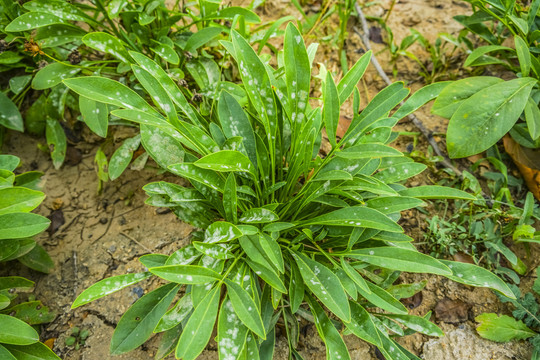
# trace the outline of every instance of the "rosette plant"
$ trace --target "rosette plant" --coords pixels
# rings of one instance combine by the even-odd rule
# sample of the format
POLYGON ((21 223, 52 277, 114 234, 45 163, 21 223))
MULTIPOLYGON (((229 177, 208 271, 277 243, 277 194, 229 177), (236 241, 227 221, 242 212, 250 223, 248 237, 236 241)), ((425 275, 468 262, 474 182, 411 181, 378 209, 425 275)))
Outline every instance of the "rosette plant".
POLYGON ((234 31, 223 45, 236 60, 247 99, 240 99, 223 88, 210 116, 202 117, 186 100, 165 71, 143 54, 130 53, 137 63, 132 69, 145 90, 144 98, 116 81, 99 77, 85 77, 63 80, 70 89, 112 109, 112 115, 140 124, 142 144, 157 163, 186 180, 190 186, 160 181, 145 185, 149 205, 171 208, 179 218, 195 226, 189 244, 169 255, 149 254, 139 258, 148 271, 106 278, 81 293, 71 307, 75 308, 155 275, 167 282, 136 301, 120 320, 111 341, 111 353, 118 354, 135 349, 154 333, 164 332, 157 359, 173 352, 178 359, 195 359, 205 348, 216 326, 219 359, 272 359, 278 324, 288 339, 291 358, 302 359, 298 347, 300 317, 314 323, 325 344, 329 359, 351 359, 341 335, 351 333, 378 347, 387 359, 417 359, 389 336, 417 331, 440 337, 442 331, 423 317, 408 315, 406 308, 386 288, 394 282, 401 271, 438 274, 468 285, 490 287, 512 297, 512 293, 498 277, 475 265, 436 259, 418 252, 397 222, 401 211, 423 205, 423 198, 475 199, 462 191, 435 186, 408 188, 398 183, 425 170, 425 165, 416 163, 387 144, 394 138, 391 130, 397 121, 437 95, 441 85, 431 86, 414 94, 398 110, 392 111, 410 92, 400 83, 392 84, 375 96, 362 112, 358 113, 360 96, 356 86, 369 63, 371 53, 365 54, 337 84, 328 72, 323 83, 322 107, 310 99, 311 64, 314 56, 313 45, 307 49, 297 28, 289 23, 277 69, 255 53, 244 38, 234 31), (354 118, 342 139, 336 136, 341 105, 354 91, 354 118), (322 155, 321 143, 326 136, 332 149, 322 155))

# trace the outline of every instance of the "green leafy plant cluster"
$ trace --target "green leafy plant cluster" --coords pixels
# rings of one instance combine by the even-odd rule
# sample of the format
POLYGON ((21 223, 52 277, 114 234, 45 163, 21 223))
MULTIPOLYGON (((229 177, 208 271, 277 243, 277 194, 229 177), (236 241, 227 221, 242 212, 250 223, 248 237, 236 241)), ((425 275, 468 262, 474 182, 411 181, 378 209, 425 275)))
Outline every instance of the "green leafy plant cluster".
MULTIPOLYGON (((16 0, 2 0, 0 4, 2 11, 0 17, 0 36, 3 35, 0 57, 0 72, 7 72, 11 75, 4 94, 0 94, 0 126, 19 131, 26 130, 33 134, 41 134, 45 132, 54 166, 59 169, 65 159, 67 140, 64 128, 73 126, 76 119, 84 121, 93 132, 102 137, 106 137, 109 124, 122 124, 114 118, 109 119, 107 109, 100 108, 101 112, 90 112, 96 105, 85 98, 80 101, 61 83, 62 79, 72 77, 78 74, 93 74, 118 79, 133 88, 141 88, 131 72, 130 64, 134 62, 127 51, 135 51, 146 54, 167 67, 171 78, 184 83, 182 90, 189 100, 193 97, 202 101, 203 113, 214 90, 226 86, 234 88, 235 84, 218 81, 221 73, 215 59, 223 58, 223 51, 212 47, 204 48, 208 44, 216 44, 222 33, 228 34, 231 26, 239 28, 245 36, 253 36, 252 42, 263 48, 271 36, 276 36, 276 27, 255 29, 250 33, 250 25, 261 22, 259 17, 250 10, 239 7, 222 8, 219 1, 201 1, 183 9, 168 9, 162 1, 114 1, 98 0, 90 3, 72 2, 65 0, 34 0, 21 5, 16 0), (24 122, 19 110, 30 97, 38 97, 25 113, 24 122)), ((132 147, 136 139, 129 139, 123 149, 132 147)))
MULTIPOLYGON (((0 155, 0 262, 5 262, 16 259, 26 266, 45 273, 49 272, 53 265, 52 261, 46 251, 31 238, 43 231, 49 226, 50 221, 45 217, 30 212, 42 202, 46 195, 36 189, 38 181, 42 174, 38 172, 29 172, 17 175, 13 172, 20 162, 17 157, 10 155, 0 155)), ((49 322, 53 320, 55 315, 39 301, 34 300, 15 304, 11 302, 18 297, 18 292, 30 292, 34 286, 33 282, 24 278, 16 276, 9 277, 0 277, 0 358, 7 359, 38 358, 48 360, 60 359, 47 346, 39 342, 39 336, 37 332, 32 326, 49 322)))
POLYGON ((478 47, 471 52, 465 62, 465 66, 501 65, 515 73, 516 78, 506 81, 498 77, 490 76, 479 76, 466 78, 452 83, 440 94, 432 108, 432 112, 442 117, 450 119, 447 134, 447 147, 450 157, 457 158, 478 154, 494 145, 507 133, 518 143, 527 148, 536 149, 540 147, 540 112, 538 104, 540 94, 538 83, 540 76, 539 45, 540 23, 537 14, 540 5, 540 1, 532 1, 527 7, 516 1, 490 0, 467 0, 473 5, 473 15, 455 17, 468 31, 485 41, 488 45, 478 47), (513 48, 503 45, 506 39, 513 38, 513 48))
MULTIPOLYGON (((534 295, 540 295, 540 281, 537 277, 532 287, 532 292, 528 292, 523 295, 517 286, 513 285, 510 286, 516 298, 510 299, 504 296, 497 294, 501 302, 513 304, 514 309, 512 312, 513 317, 505 315, 498 315, 494 313, 483 313, 474 319, 480 324, 477 328, 479 335, 490 340, 498 342, 506 342, 514 340, 519 340, 528 339, 533 346, 533 354, 532 359, 537 359, 540 355, 540 305, 534 295)), ((540 268, 536 268, 536 275, 540 277, 540 268)))
POLYGON ((327 348, 328 358, 351 359, 340 332, 353 334, 377 346, 388 359, 418 359, 391 339, 390 334, 417 331, 438 337, 443 333, 426 318, 410 315, 394 295, 387 290, 401 271, 438 274, 468 285, 489 287, 513 297, 505 283, 490 272, 475 265, 436 259, 418 252, 397 222, 401 211, 424 205, 423 198, 476 199, 463 191, 435 186, 407 188, 399 183, 426 169, 387 144, 395 138, 391 130, 395 123, 436 96, 436 90, 415 93, 394 111, 410 92, 400 83, 392 84, 375 96, 362 112, 358 113, 360 96, 356 86, 370 62, 371 52, 364 55, 337 84, 329 72, 325 74, 321 107, 309 96, 315 45, 306 48, 300 32, 290 23, 285 33, 284 50, 277 55, 277 67, 269 65, 270 57, 258 55, 240 33, 233 31, 229 40, 221 42, 236 62, 247 99, 239 98, 225 88, 221 90, 212 111, 204 117, 186 105, 182 92, 157 63, 142 54, 130 51, 133 72, 145 90, 144 98, 117 81, 101 77, 80 77, 63 80, 67 87, 100 106, 112 107, 114 116, 140 124, 142 146, 161 167, 189 181, 191 187, 162 181, 145 185, 150 205, 170 208, 181 219, 195 226, 190 243, 170 255, 148 254, 139 259, 149 271, 106 278, 83 291, 71 306, 75 308, 153 276, 168 282, 140 298, 122 317, 111 339, 111 354, 121 354, 137 348, 155 333, 163 333, 157 359, 172 353, 180 359, 195 359, 202 352, 216 327, 219 358, 272 359, 278 321, 285 329, 292 358, 302 359, 298 352, 299 316, 314 323, 327 348), (354 119, 342 139, 336 136, 341 104, 354 92, 354 119), (325 157, 318 153, 325 132, 332 149, 325 157))

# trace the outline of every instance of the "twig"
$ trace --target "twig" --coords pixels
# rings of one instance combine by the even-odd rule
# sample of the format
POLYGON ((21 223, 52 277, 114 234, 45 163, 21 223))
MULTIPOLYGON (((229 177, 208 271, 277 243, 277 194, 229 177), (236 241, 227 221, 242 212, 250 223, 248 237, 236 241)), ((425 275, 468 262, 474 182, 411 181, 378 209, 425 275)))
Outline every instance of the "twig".
POLYGON ((120 232, 120 235, 122 235, 128 239, 134 242, 145 250, 149 253, 152 253, 152 250, 151 250, 144 245, 140 242, 134 238, 127 234, 123 232, 120 232))
MULTIPOLYGON (((462 172, 453 165, 445 154, 440 149, 432 134, 414 114, 409 114, 408 117, 413 123, 422 133, 426 138, 434 150, 437 155, 443 158, 441 162, 444 166, 452 170, 457 176, 462 177, 462 172)), ((369 30, 366 18, 357 1, 355 6, 362 28, 362 33, 354 26, 354 30, 359 36, 365 47, 369 51, 371 47, 369 39, 369 30)), ((393 84, 382 68, 375 55, 372 54, 371 61, 378 73, 387 85, 393 84)), ((402 101, 400 105, 404 105, 402 101)))

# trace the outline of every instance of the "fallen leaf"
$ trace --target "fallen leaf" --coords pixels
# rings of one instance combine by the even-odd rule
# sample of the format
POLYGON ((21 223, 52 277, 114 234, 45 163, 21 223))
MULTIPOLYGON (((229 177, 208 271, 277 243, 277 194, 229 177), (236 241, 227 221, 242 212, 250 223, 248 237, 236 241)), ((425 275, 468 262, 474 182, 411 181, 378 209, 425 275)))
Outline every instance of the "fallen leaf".
POLYGON ((46 340, 42 343, 48 347, 52 350, 55 342, 56 338, 50 338, 46 340))
POLYGON ((512 139, 510 136, 506 135, 503 139, 504 146, 507 153, 509 154, 521 173, 529 189, 533 194, 537 200, 540 200, 540 149, 532 149, 523 147, 512 139))
POLYGON ((51 213, 48 217, 49 220, 51 220, 51 224, 47 230, 49 234, 49 236, 52 236, 61 226, 65 224, 65 221, 63 213, 61 209, 59 209, 51 212, 51 213))
POLYGON ((438 301, 434 309, 434 313, 438 321, 455 324, 463 322, 468 319, 468 311, 470 306, 466 303, 460 300, 452 300, 446 297, 438 301))
POLYGON ((421 304, 423 300, 423 295, 421 291, 408 298, 401 299, 400 301, 409 309, 414 309, 421 305, 421 304))
POLYGON ((473 259, 472 256, 469 255, 463 252, 457 252, 457 253, 453 255, 454 261, 460 262, 464 263, 475 264, 473 259))

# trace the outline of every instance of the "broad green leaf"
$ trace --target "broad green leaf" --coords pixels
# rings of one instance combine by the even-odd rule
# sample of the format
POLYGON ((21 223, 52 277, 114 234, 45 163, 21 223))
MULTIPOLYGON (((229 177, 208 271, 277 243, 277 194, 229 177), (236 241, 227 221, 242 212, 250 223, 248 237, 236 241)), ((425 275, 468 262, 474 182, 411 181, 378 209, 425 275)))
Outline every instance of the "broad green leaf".
POLYGON ((410 163, 400 163, 389 167, 375 174, 374 178, 379 180, 386 184, 398 182, 405 180, 421 173, 428 167, 424 164, 412 162, 410 163))
POLYGON ((263 323, 257 306, 247 291, 242 287, 236 283, 225 278, 225 283, 227 287, 229 297, 235 312, 239 319, 252 331, 258 336, 263 339, 265 339, 266 335, 263 323))
POLYGON ((5 31, 9 32, 13 32, 28 31, 37 28, 43 27, 48 25, 57 24, 61 24, 65 22, 59 17, 51 14, 32 12, 28 12, 18 17, 11 22, 5 27, 5 31))
POLYGON ((195 81, 199 88, 205 91, 210 91, 216 87, 220 80, 221 74, 219 67, 216 62, 212 59, 204 57, 200 57, 187 62, 185 66, 191 76, 195 81))
POLYGON ((37 332, 32 327, 21 320, 11 316, 3 314, 0 314, 0 343, 6 344, 17 345, 27 345, 35 343, 39 341, 39 336, 37 332))
POLYGON ((54 267, 54 263, 49 255, 43 247, 38 244, 34 244, 31 248, 31 250, 22 256, 18 257, 17 260, 26 266, 37 271, 45 273, 49 273, 54 267))
POLYGON ((371 319, 371 315, 360 305, 357 302, 351 301, 349 302, 351 309, 351 322, 345 324, 347 328, 356 336, 365 341, 377 346, 380 346, 380 340, 377 334, 376 330, 375 325, 371 319))
POLYGON ((87 15, 77 7, 67 2, 60 0, 32 0, 34 1, 27 2, 23 5, 25 9, 27 9, 36 14, 51 14, 59 17, 65 20, 77 21, 86 22, 92 22, 93 19, 87 15))
POLYGON ((46 229, 50 225, 50 220, 40 215, 32 213, 19 213, 11 213, 0 215, 0 239, 16 239, 29 237, 38 234, 46 229))
POLYGON ((514 36, 514 42, 519 62, 522 77, 528 77, 531 67, 531 55, 528 44, 522 38, 518 36, 514 36))
POLYGON ((475 61, 483 57, 487 54, 491 52, 503 50, 512 52, 515 50, 513 49, 505 46, 495 45, 489 45, 485 46, 481 46, 474 49, 469 55, 465 61, 466 62, 462 65, 467 67, 470 66, 475 66, 475 61))
POLYGON ((151 50, 164 60, 174 65, 178 65, 180 61, 180 58, 174 48, 168 44, 164 43, 160 43, 156 41, 152 40, 154 44, 151 48, 151 50))
POLYGON ((421 199, 459 199, 475 201, 476 197, 463 191, 454 188, 434 185, 426 185, 424 186, 418 186, 409 188, 399 191, 400 196, 404 196, 413 197, 421 199))
POLYGON ((343 255, 369 263, 378 266, 394 270, 418 273, 430 273, 448 276, 453 272, 448 267, 441 262, 427 255, 415 251, 386 246, 382 247, 362 249, 353 250, 343 255))
MULTIPOLYGON (((0 310, 4 309, 10 305, 11 301, 11 299, 5 295, 0 293, 0 310)), ((1 351, 0 353, 1 355, 1 351)))
POLYGON ((8 213, 19 212, 29 212, 36 208, 44 199, 45 195, 41 192, 22 187, 14 187, 10 188, 0 189, 0 215, 8 213))
POLYGON ((221 9, 214 13, 210 14, 204 18, 205 20, 216 19, 227 19, 232 20, 238 15, 242 16, 246 22, 253 23, 258 23, 261 21, 257 14, 250 10, 244 7, 230 6, 221 9))
POLYGON ((239 217, 239 222, 256 224, 259 223, 266 223, 273 222, 279 220, 279 218, 277 214, 270 210, 265 208, 253 208, 244 212, 240 218, 239 217))
POLYGON ((37 29, 35 39, 40 45, 42 49, 47 48, 55 47, 71 43, 80 40, 87 32, 83 29, 79 27, 69 24, 52 24, 54 25, 45 26, 37 29))
POLYGON ((131 285, 135 284, 153 275, 148 272, 144 273, 138 273, 115 276, 104 279, 94 284, 85 290, 76 298, 71 307, 73 309, 113 293, 131 285))
POLYGON ((270 261, 277 269, 281 274, 285 271, 284 265, 284 261, 282 256, 282 252, 279 243, 270 236, 266 234, 259 234, 259 243, 267 257, 270 261))
POLYGON ((274 289, 282 293, 286 293, 287 290, 282 280, 274 270, 266 266, 254 261, 252 261, 247 257, 246 262, 249 266, 255 273, 259 277, 267 283, 274 289))
POLYGON ((151 97, 155 105, 164 112, 169 122, 173 124, 178 124, 177 112, 172 100, 156 78, 143 68, 137 65, 130 65, 137 79, 151 97))
POLYGON ((233 308, 231 300, 227 296, 221 306, 219 314, 217 330, 217 339, 219 358, 221 360, 236 359, 242 349, 246 343, 246 337, 248 333, 248 329, 240 320, 233 308))
POLYGON ((392 319, 405 326, 420 333, 425 334, 429 336, 435 336, 440 337, 444 335, 444 334, 440 328, 428 320, 420 316, 408 315, 388 314, 383 315, 388 318, 392 319))
POLYGON ((398 150, 386 145, 374 143, 365 143, 350 147, 336 153, 336 156, 349 159, 358 159, 371 158, 390 157, 403 156, 403 154, 398 150))
POLYGON ((514 340, 523 340, 531 337, 537 335, 537 333, 529 328, 521 321, 506 315, 499 316, 494 313, 483 313, 475 318, 476 321, 481 324, 476 329, 480 336, 487 339, 498 342, 508 342, 514 340))
POLYGON ((360 294, 368 301, 375 306, 391 313, 404 314, 404 315, 408 314, 407 309, 401 302, 397 300, 389 293, 380 287, 370 282, 366 282, 370 290, 369 293, 365 291, 359 287, 357 289, 360 294))
POLYGON ((386 215, 396 213, 417 207, 425 206, 426 204, 421 200, 416 198, 410 197, 401 196, 397 197, 393 196, 380 196, 366 201, 367 206, 376 210, 386 215))
POLYGON ((205 230, 205 237, 204 242, 209 243, 228 242, 239 237, 243 235, 241 231, 234 225, 230 223, 222 221, 218 221, 213 223, 205 230))
POLYGON ((147 268, 161 266, 165 265, 168 258, 170 258, 166 255, 160 254, 147 254, 145 255, 144 255, 139 258, 139 262, 141 262, 141 264, 147 268))
POLYGON ((82 69, 76 66, 69 66, 59 62, 55 62, 48 65, 37 72, 32 81, 32 87, 36 90, 42 90, 51 88, 61 83, 63 79, 68 78, 78 73, 82 69))
POLYGON ((324 305, 337 316, 345 322, 349 322, 351 317, 347 296, 338 278, 333 272, 323 265, 295 251, 290 251, 296 261, 305 284, 324 305))
POLYGON ((0 169, 3 170, 13 171, 17 168, 20 163, 20 159, 17 156, 5 154, 0 154, 0 169))
POLYGON ((304 285, 300 271, 298 267, 295 262, 291 261, 290 260, 289 265, 291 269, 290 276, 289 291, 289 295, 291 311, 294 315, 297 312, 304 299, 304 285))
POLYGON ((64 79, 63 83, 69 88, 80 95, 101 103, 109 104, 123 108, 130 109, 135 109, 148 112, 152 115, 156 115, 156 111, 142 98, 135 92, 126 86, 114 80, 102 77, 94 76, 83 77, 64 79))
POLYGON ((370 50, 360 57, 353 67, 349 70, 341 80, 337 86, 337 88, 339 95, 339 102, 341 106, 351 94, 364 74, 370 62, 372 55, 372 51, 370 50))
POLYGON ((18 240, 8 239, 0 240, 0 261, 8 261, 22 258, 22 257, 30 252, 38 244, 31 238, 25 238, 21 239, 16 239, 18 240))
POLYGON ((102 32, 91 32, 82 38, 83 43, 88 46, 94 49, 110 54, 114 56, 118 59, 125 63, 129 63, 131 58, 130 57, 126 50, 123 42, 117 38, 109 34, 102 32))
POLYGON ((370 228, 392 232, 403 232, 403 229, 397 224, 383 214, 376 210, 361 206, 354 206, 347 208, 339 209, 332 212, 309 219, 300 223, 302 226, 317 225, 326 225, 349 226, 370 228))
POLYGON ((168 261, 167 259, 166 265, 187 265, 191 263, 197 259, 200 255, 193 245, 189 245, 179 249, 169 256, 168 261))
POLYGON ((22 132, 24 131, 23 119, 16 105, 2 92, 0 92, 0 125, 10 129, 22 132))
POLYGON ((9 81, 10 90, 15 94, 17 94, 21 93, 24 89, 30 82, 32 79, 32 75, 20 75, 18 76, 12 77, 9 81))
POLYGON ((184 284, 203 284, 217 280, 221 280, 221 275, 213 270, 201 266, 191 265, 168 265, 148 269, 150 272, 159 277, 172 282, 184 284))
POLYGON ((231 150, 223 150, 207 155, 193 163, 194 165, 201 168, 222 172, 228 172, 232 171, 237 172, 247 172, 256 175, 256 170, 248 158, 240 152, 231 150))
POLYGON ((193 304, 191 294, 187 293, 179 300, 177 302, 174 307, 167 311, 161 318, 153 331, 155 333, 161 332, 172 329, 179 324, 190 315, 193 310, 193 304))
POLYGON ((531 90, 537 80, 530 78, 519 78, 502 83, 496 84, 479 91, 461 104, 450 120, 447 133, 447 147, 451 158, 458 158, 478 154, 493 145, 509 131, 518 119, 525 107, 531 90))
POLYGON ((222 177, 221 177, 215 172, 211 170, 203 169, 190 163, 185 163, 181 164, 169 165, 169 170, 174 173, 190 180, 196 181, 218 191, 223 192, 224 184, 225 183, 222 177))
POLYGON ((528 130, 530 135, 533 140, 537 140, 540 136, 540 110, 537 103, 530 97, 527 101, 524 111, 528 130))
POLYGON ((140 145, 141 137, 140 135, 136 135, 135 137, 126 139, 123 143, 113 154, 109 162, 109 176, 111 180, 114 180, 120 176, 124 171, 130 163, 134 153, 140 145))
POLYGON ((277 265, 272 262, 268 256, 260 243, 260 239, 261 235, 258 236, 244 236, 239 239, 239 242, 243 250, 246 254, 248 259, 252 261, 262 265, 267 268, 272 269, 277 278, 277 272, 278 270, 277 265))
POLYGON ((314 322, 317 328, 319 334, 326 346, 326 359, 337 359, 350 360, 350 354, 340 334, 321 306, 315 301, 312 298, 308 297, 308 302, 315 320, 314 322))
POLYGON ((491 272, 481 267, 472 264, 445 260, 439 260, 453 271, 453 275, 445 275, 445 277, 457 282, 477 287, 487 287, 497 291, 510 298, 515 299, 515 296, 505 282, 491 272))
POLYGON ((256 141, 252 126, 246 114, 236 99, 226 91, 222 91, 218 103, 218 112, 222 130, 225 136, 229 139, 238 136, 242 137, 242 142, 247 153, 247 155, 251 162, 256 168, 258 167, 257 158, 257 150, 256 141))
POLYGON ((17 360, 17 358, 3 346, 0 343, 0 358, 7 360, 17 360))
POLYGON ((471 77, 456 81, 447 86, 443 89, 434 103, 431 111, 435 114, 445 118, 450 119, 463 102, 464 101, 481 90, 504 81, 498 77, 481 76, 479 77, 471 77))
POLYGON ((21 303, 11 307, 8 309, 1 312, 7 315, 13 316, 21 320, 30 325, 35 325, 47 323, 51 322, 55 319, 56 315, 54 312, 50 311, 50 309, 42 304, 41 301, 29 301, 27 302, 21 303))
POLYGON ((452 82, 446 81, 435 83, 425 86, 414 93, 404 103, 392 116, 397 119, 401 119, 417 110, 422 106, 428 102, 438 97, 442 90, 448 86, 452 82))
POLYGON ((196 50, 203 45, 211 41, 220 35, 223 29, 219 27, 204 27, 191 35, 188 39, 185 45, 183 50, 187 52, 192 52, 196 50))
POLYGON ((23 345, 19 346, 15 345, 4 345, 16 359, 21 360, 61 360, 49 347, 44 344, 40 342, 38 342, 28 345, 23 345))
POLYGON ((232 253, 232 245, 223 243, 216 243, 212 244, 208 243, 194 241, 192 243, 195 248, 201 253, 209 257, 216 259, 221 259, 223 260, 233 258, 235 257, 232 253))
POLYGON ((195 360, 206 346, 211 336, 214 326, 219 308, 220 292, 220 287, 218 286, 208 292, 204 299, 198 305, 189 319, 181 335, 175 351, 176 358, 180 358, 184 360, 195 360))
POLYGON ((104 138, 107 136, 108 122, 108 113, 109 113, 107 105, 103 103, 97 102, 83 96, 79 96, 79 107, 83 120, 90 129, 99 136, 104 138))
POLYGON ((143 296, 132 305, 124 314, 118 323, 111 340, 110 351, 112 355, 116 355, 128 352, 140 346, 153 334, 153 330, 167 310, 169 306, 179 289, 179 286, 175 284, 167 284, 156 289, 143 296))
POLYGON ((34 282, 22 277, 16 276, 5 276, 0 278, 0 290, 8 290, 13 289, 12 292, 24 292, 31 291, 34 286, 34 282))
POLYGON ((340 107, 338 103, 338 91, 332 76, 330 72, 328 72, 324 83, 323 94, 323 121, 325 125, 326 130, 329 142, 335 148, 337 144, 336 135, 339 119, 340 107))
POLYGON ((161 360, 165 358, 173 352, 175 348, 179 338, 183 330, 182 324, 178 324, 177 326, 169 330, 165 331, 161 337, 159 345, 155 355, 155 359, 161 360))
POLYGON ((155 161, 159 165, 166 170, 171 165, 181 163, 184 161, 185 152, 180 139, 171 135, 169 132, 157 127, 145 125, 141 124, 140 128, 141 132, 141 141, 144 148, 155 161))

